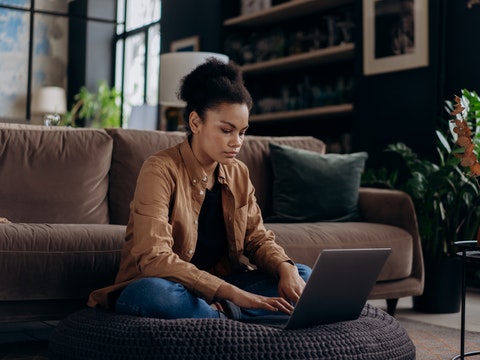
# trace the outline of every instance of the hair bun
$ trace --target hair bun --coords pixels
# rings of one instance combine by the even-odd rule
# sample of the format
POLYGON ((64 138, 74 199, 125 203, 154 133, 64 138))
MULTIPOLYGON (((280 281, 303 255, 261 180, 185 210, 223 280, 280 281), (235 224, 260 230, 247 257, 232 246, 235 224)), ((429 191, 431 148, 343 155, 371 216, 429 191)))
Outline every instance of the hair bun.
POLYGON ((198 66, 191 72, 182 79, 181 86, 178 94, 178 98, 186 102, 187 106, 184 112, 185 122, 188 123, 188 116, 192 111, 196 111, 201 117, 205 115, 205 111, 213 108, 223 103, 231 103, 246 104, 250 110, 252 104, 252 100, 250 95, 243 82, 241 70, 235 63, 231 62, 226 63, 214 57, 209 57, 206 62, 198 66))

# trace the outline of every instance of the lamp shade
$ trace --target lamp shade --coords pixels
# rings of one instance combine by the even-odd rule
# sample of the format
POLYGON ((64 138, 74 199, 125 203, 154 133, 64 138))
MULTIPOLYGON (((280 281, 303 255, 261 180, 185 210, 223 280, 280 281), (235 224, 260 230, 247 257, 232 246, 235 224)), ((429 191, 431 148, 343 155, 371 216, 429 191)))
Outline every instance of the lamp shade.
POLYGON ((185 103, 177 98, 177 93, 179 89, 181 80, 188 74, 198 66, 205 62, 209 58, 214 57, 226 63, 229 61, 229 57, 225 55, 211 52, 173 52, 160 55, 160 104, 164 106, 181 107, 186 107, 185 103))
POLYGON ((38 91, 34 93, 31 107, 32 113, 40 114, 53 113, 64 114, 66 111, 66 98, 65 91, 62 87, 48 86, 46 87, 41 87, 38 91))

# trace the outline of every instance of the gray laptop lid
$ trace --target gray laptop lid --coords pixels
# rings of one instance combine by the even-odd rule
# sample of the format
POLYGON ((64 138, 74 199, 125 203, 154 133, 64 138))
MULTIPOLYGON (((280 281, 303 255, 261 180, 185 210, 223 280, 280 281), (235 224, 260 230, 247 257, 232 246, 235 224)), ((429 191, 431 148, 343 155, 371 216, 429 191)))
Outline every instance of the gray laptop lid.
POLYGON ((286 326, 287 329, 302 328, 342 321, 353 320, 358 318, 385 262, 390 253, 391 248, 371 248, 367 249, 325 249, 318 256, 311 275, 301 296, 286 326))

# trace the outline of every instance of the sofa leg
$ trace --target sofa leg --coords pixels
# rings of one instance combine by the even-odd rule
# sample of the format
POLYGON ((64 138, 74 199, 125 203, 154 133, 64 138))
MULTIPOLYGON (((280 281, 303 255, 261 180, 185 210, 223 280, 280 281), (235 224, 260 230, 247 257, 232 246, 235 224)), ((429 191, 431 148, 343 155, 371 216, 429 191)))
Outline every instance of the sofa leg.
POLYGON ((387 311, 389 315, 394 316, 395 314, 396 309, 397 305, 399 299, 397 298, 395 299, 388 299, 386 300, 387 304, 387 311))

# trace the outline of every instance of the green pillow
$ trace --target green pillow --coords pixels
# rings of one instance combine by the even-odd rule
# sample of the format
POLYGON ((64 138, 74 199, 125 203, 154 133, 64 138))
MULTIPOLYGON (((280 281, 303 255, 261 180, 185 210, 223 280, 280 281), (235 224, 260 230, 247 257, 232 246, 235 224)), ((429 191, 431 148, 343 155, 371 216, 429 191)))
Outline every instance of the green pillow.
POLYGON ((360 219, 357 206, 360 182, 365 163, 368 156, 366 152, 361 152, 349 154, 338 154, 334 153, 322 154, 316 152, 270 143, 270 151, 274 177, 273 190, 273 216, 266 218, 266 222, 303 222, 326 221, 352 221, 360 219))

